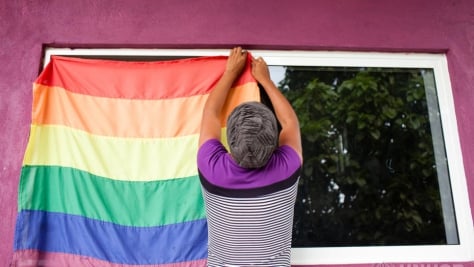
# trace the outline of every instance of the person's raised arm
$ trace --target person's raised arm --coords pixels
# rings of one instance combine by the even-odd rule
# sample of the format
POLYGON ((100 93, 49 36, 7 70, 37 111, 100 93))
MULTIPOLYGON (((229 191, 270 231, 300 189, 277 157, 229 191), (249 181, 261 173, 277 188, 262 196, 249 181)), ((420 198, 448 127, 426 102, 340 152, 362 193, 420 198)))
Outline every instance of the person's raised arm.
POLYGON ((291 105, 286 98, 275 85, 271 79, 268 67, 265 61, 260 57, 256 59, 252 57, 252 75, 263 87, 269 98, 272 104, 276 114, 276 116, 282 128, 279 138, 279 146, 287 145, 293 148, 298 154, 302 161, 302 147, 299 123, 297 116, 291 105))
POLYGON ((220 139, 221 135, 221 124, 220 118, 221 112, 229 91, 235 81, 240 75, 246 63, 247 57, 247 52, 243 51, 239 46, 231 50, 227 62, 225 71, 209 95, 204 107, 202 117, 199 141, 199 147, 208 140, 211 139, 220 139))

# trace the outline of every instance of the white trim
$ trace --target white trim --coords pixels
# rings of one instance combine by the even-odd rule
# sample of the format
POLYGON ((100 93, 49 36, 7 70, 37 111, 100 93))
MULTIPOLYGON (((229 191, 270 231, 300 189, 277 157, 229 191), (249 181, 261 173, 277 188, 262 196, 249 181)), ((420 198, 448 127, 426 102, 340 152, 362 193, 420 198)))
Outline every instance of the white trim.
MULTIPOLYGON (((338 66, 355 67, 359 66, 370 67, 391 67, 424 68, 432 67, 435 60, 440 60, 445 56, 441 54, 413 53, 392 53, 370 52, 350 52, 328 51, 312 51, 252 50, 251 52, 254 57, 262 56, 269 65, 316 66, 315 63, 319 66, 338 66)), ((134 56, 138 57, 169 56, 211 56, 228 55, 228 50, 218 49, 129 49, 125 48, 119 49, 93 49, 49 48, 45 48, 44 67, 49 63, 50 56, 54 55, 77 56, 134 56)))
MULTIPOLYGON (((445 54, 406 53, 350 52, 316 51, 272 51, 256 50, 251 52, 255 57, 262 56, 269 65, 317 66, 376 67, 419 68, 433 68, 437 90, 443 133, 445 144, 454 206, 460 243, 459 245, 419 246, 342 247, 336 248, 331 247, 323 248, 292 248, 292 264, 301 265, 324 264, 344 264, 402 262, 465 262, 474 261, 474 229, 460 144, 452 92, 447 62, 445 54)), ((206 56, 227 55, 229 50, 215 49, 85 49, 47 48, 45 52, 45 65, 49 62, 50 55, 87 56, 181 56, 206 56)))

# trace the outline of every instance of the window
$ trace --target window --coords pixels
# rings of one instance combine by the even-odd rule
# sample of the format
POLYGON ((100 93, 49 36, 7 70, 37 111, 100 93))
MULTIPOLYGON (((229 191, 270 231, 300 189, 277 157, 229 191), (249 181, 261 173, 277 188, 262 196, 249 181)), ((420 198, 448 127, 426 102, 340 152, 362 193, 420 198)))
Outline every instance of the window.
POLYGON ((397 245, 426 245, 459 244, 453 207, 440 121, 433 70, 422 68, 392 68, 300 67, 291 66, 286 68, 284 79, 278 83, 293 105, 299 115, 302 131, 305 161, 296 209, 295 230, 293 234, 294 247, 303 247, 397 245))
MULTIPOLYGON (((474 248, 471 231, 472 225, 467 190, 446 60, 443 54, 364 53, 285 51, 253 51, 254 56, 263 56, 270 66, 272 78, 291 102, 300 118, 305 160, 295 211, 292 264, 313 264, 454 261, 467 259, 474 248)), ((151 50, 129 49, 48 49, 46 53, 45 61, 53 54, 108 58, 152 60, 227 54, 227 50, 151 50)))

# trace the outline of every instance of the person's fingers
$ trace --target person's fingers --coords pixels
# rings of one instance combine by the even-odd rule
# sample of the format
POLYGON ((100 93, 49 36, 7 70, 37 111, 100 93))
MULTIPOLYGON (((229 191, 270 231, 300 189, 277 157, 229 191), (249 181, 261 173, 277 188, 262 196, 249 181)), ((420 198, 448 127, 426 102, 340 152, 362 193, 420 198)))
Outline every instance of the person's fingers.
POLYGON ((262 57, 254 58, 252 56, 252 63, 260 64, 261 63, 265 63, 265 62, 262 57))
POLYGON ((247 53, 247 51, 242 49, 241 47, 235 47, 231 49, 229 57, 236 57, 234 58, 242 57, 246 57, 247 53))
POLYGON ((238 55, 244 58, 248 57, 247 56, 247 50, 245 50, 240 47, 239 46, 238 52, 237 50, 238 55))
POLYGON ((230 56, 229 54, 230 57, 235 56, 236 53, 238 48, 236 47, 232 48, 230 51, 230 56))
POLYGON ((235 53, 237 56, 241 56, 243 53, 242 48, 240 47, 236 47, 235 52, 235 53))
POLYGON ((231 49, 230 50, 229 55, 226 66, 226 71, 227 71, 238 74, 242 72, 242 71, 245 66, 247 59, 247 51, 244 50, 240 47, 235 47, 231 49))

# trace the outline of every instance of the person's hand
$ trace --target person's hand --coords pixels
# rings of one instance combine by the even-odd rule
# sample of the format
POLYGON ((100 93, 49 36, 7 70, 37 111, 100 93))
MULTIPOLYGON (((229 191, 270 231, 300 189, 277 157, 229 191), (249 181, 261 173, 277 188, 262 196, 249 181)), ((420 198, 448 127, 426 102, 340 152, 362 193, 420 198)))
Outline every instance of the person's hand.
POLYGON ((247 58, 247 51, 243 51, 241 47, 234 47, 230 52, 227 62, 225 73, 231 75, 236 78, 240 75, 245 66, 247 58))
POLYGON ((252 67, 251 72, 254 78, 260 83, 262 83, 270 80, 270 75, 268 67, 266 63, 261 57, 255 58, 252 57, 252 61, 251 65, 252 67))

